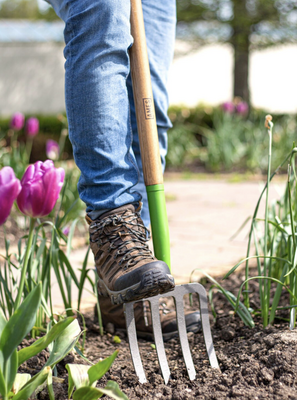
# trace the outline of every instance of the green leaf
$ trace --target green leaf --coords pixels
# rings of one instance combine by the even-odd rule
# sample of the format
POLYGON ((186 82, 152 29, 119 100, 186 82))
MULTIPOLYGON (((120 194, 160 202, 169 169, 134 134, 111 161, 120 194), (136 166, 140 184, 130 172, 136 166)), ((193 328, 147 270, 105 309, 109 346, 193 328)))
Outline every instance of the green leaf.
POLYGON ((5 377, 4 377, 7 383, 6 385, 8 393, 10 391, 13 385, 15 378, 17 374, 18 362, 17 350, 15 348, 11 355, 7 361, 7 365, 6 370, 7 372, 5 377))
POLYGON ((89 378, 91 384, 95 381, 100 379, 110 368, 112 364, 117 356, 119 350, 116 350, 111 356, 99 362, 91 367, 88 371, 89 378))
MULTIPOLYGON (((74 389, 74 387, 77 389, 84 386, 91 386, 88 374, 88 369, 89 371, 90 366, 77 364, 68 364, 67 363, 66 368, 69 374, 68 379, 68 398, 70 399, 74 389)), ((94 383, 96 384, 96 380, 94 383)))
MULTIPOLYGON (((6 383, 2 372, 2 370, 0 367, 0 394, 3 396, 5 396, 7 393, 6 387, 6 383)), ((1 358, 1 353, 0 356, 1 358)))
POLYGON ((31 379, 31 375, 26 373, 17 373, 13 384, 12 391, 15 394, 17 394, 24 385, 31 379))
POLYGON ((50 366, 52 367, 65 357, 74 347, 79 337, 81 330, 77 320, 75 319, 71 324, 67 326, 57 338, 53 344, 53 348, 47 361, 45 366, 50 366))
POLYGON ((54 394, 52 382, 53 382, 52 370, 50 370, 49 374, 48 372, 47 381, 47 386, 50 400, 55 400, 55 396, 54 394))
POLYGON ((5 360, 9 360, 8 359, 12 353, 22 341, 28 332, 33 328, 36 318, 36 314, 40 305, 41 299, 41 295, 42 287, 40 282, 28 295, 20 306, 14 313, 7 323, 3 330, 0 340, 0 350, 2 350, 3 354, 5 360))
POLYGON ((108 382, 105 388, 99 388, 101 389, 90 387, 83 387, 75 391, 74 395, 73 396, 73 400, 96 400, 101 397, 104 394, 116 400, 129 400, 127 396, 120 390, 118 385, 116 382, 112 381, 108 381, 108 382))
POLYGON ((13 400, 25 400, 29 399, 32 394, 37 388, 39 386, 47 379, 49 373, 51 373, 51 369, 50 367, 46 367, 46 368, 42 370, 27 382, 22 388, 13 398, 13 400))
POLYGON ((72 247, 72 241, 74 234, 77 223, 79 220, 79 218, 77 218, 72 222, 68 237, 67 244, 67 258, 69 258, 71 253, 72 247))
POLYGON ((2 309, 0 309, 0 338, 1 336, 1 335, 7 323, 7 321, 2 311, 2 309))
POLYGON ((44 238, 40 244, 40 245, 36 254, 34 258, 33 265, 32 263, 30 274, 31 272, 31 276, 35 276, 35 272, 40 262, 40 260, 44 251, 46 245, 47 239, 48 238, 44 238))
POLYGON ((118 385, 116 382, 112 381, 108 381, 108 382, 105 388, 104 389, 100 389, 104 394, 116 400, 129 400, 127 396, 120 390, 118 385))
POLYGON ((65 264, 66 267, 73 280, 73 281, 77 287, 79 287, 79 283, 77 279, 76 275, 73 269, 69 260, 65 254, 62 250, 59 250, 58 256, 61 264, 65 264))
MULTIPOLYGON (((89 270, 87 268, 88 259, 90 251, 90 247, 88 247, 83 263, 83 264, 80 277, 78 296, 77 309, 80 310, 80 307, 82 295, 84 287, 85 280, 86 280, 88 273, 89 270)), ((94 284, 93 282, 93 284, 92 287, 94 284)))
POLYGON ((244 304, 240 302, 236 303, 236 297, 230 292, 225 289, 213 278, 205 272, 204 271, 199 269, 207 278, 213 282, 216 286, 225 296, 227 300, 235 310, 238 314, 245 324, 251 328, 255 325, 251 315, 248 310, 244 305, 244 304))
POLYGON ((39 339, 30 346, 22 349, 18 353, 18 364, 19 366, 25 361, 42 351, 44 349, 62 333, 66 327, 74 321, 74 317, 70 317, 63 320, 54 325, 48 333, 43 337, 39 339))
POLYGON ((86 387, 82 387, 76 390, 73 395, 73 400, 96 400, 101 397, 103 396, 103 394, 99 389, 87 386, 86 387))
MULTIPOLYGON (((269 324, 273 324, 277 308, 279 304, 279 302, 283 287, 284 286, 279 283, 278 283, 273 299, 273 301, 271 307, 270 315, 269 320, 269 324)), ((280 282, 284 283, 286 274, 288 268, 287 265, 285 265, 282 271, 280 279, 280 282)))

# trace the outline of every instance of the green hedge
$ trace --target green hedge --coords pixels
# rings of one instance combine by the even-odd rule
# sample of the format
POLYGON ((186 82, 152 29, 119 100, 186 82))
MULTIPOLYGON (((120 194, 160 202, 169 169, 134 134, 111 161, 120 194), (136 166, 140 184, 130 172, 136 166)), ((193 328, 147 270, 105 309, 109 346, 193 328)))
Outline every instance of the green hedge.
MULTIPOLYGON (((36 114, 32 115, 25 115, 26 119, 32 116, 38 118, 39 122, 39 128, 40 130, 38 134, 34 139, 31 157, 31 162, 34 162, 38 160, 44 161, 46 158, 46 154, 45 150, 46 146, 46 142, 49 138, 58 142, 59 142, 60 135, 62 130, 67 127, 67 122, 64 115, 40 115, 36 114)), ((65 143, 64 154, 64 158, 69 159, 73 158, 72 151, 72 147, 68 137, 67 136, 65 143)), ((0 132, 5 133, 8 131, 10 123, 10 118, 0 118, 0 132)), ((19 140, 24 142, 25 138, 25 132, 23 128, 19 135, 19 140)))
MULTIPOLYGON (((199 106, 194 108, 180 107, 170 107, 169 114, 174 127, 168 131, 168 146, 167 169, 192 169, 202 168, 214 172, 218 171, 225 172, 235 171, 239 172, 248 171, 262 173, 266 172, 268 145, 267 129, 264 127, 265 117, 268 113, 263 110, 251 110, 248 116, 224 113, 221 107, 205 107, 199 106)), ((272 167, 276 168, 290 151, 297 137, 297 115, 277 114, 273 116, 273 142, 272 167)))
MULTIPOLYGON (((168 131, 168 144, 167 169, 182 170, 194 170, 198 168, 202 168, 208 171, 242 171, 265 172, 266 166, 268 140, 267 131, 264 126, 266 111, 252 109, 248 117, 223 113, 221 107, 198 106, 191 108, 180 106, 172 106, 169 110, 169 116, 174 127, 168 131)), ((290 150, 296 137, 297 115, 278 114, 273 116, 274 127, 273 132, 273 147, 272 164, 275 169, 290 150)), ((46 140, 51 139, 59 141, 60 134, 65 125, 59 116, 34 115, 39 119, 40 127, 40 132, 34 139, 31 161, 42 160, 46 159, 45 148, 46 140)), ((67 137, 64 152, 64 158, 72 158, 72 147, 67 137)), ((5 132, 9 129, 9 119, 0 119, 0 131, 5 132)), ((19 140, 25 140, 25 135, 23 131, 19 140)))

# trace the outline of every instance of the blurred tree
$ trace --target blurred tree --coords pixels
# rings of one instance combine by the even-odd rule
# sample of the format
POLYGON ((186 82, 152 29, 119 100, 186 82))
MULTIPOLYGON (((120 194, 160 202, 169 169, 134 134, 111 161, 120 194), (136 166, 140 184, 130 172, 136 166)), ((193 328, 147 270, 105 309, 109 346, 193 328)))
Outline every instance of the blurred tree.
POLYGON ((58 18, 52 7, 50 7, 40 10, 37 0, 2 0, 0 3, 0 18, 11 19, 34 19, 32 20, 40 19, 44 19, 49 21, 58 19, 58 18))
POLYGON ((182 35, 189 38, 191 42, 196 44, 207 43, 215 41, 231 43, 234 53, 233 95, 240 97, 249 103, 250 98, 248 82, 250 50, 287 42, 297 42, 297 0, 177 0, 177 10, 178 24, 181 28, 182 35))

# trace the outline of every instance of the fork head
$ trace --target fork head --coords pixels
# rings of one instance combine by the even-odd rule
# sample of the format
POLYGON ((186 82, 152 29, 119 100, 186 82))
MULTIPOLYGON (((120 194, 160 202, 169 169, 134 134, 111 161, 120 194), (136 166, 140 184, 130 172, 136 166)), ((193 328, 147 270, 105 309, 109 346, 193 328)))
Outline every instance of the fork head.
MULTIPOLYGON (((170 372, 166 356, 163 339, 162 332, 159 309, 159 299, 166 297, 173 297, 175 303, 177 323, 182 353, 190 381, 196 378, 196 373, 189 346, 186 327, 183 298, 185 294, 194 293, 198 293, 202 328, 205 344, 211 367, 220 369, 217 359, 214 348, 210 327, 207 299, 207 295, 204 287, 198 283, 188 283, 190 284, 179 285, 173 290, 165 294, 152 297, 147 299, 150 303, 152 320, 152 324, 156 349, 161 370, 166 385, 170 377, 170 372)), ((124 304, 124 309, 126 318, 127 332, 131 355, 135 370, 141 384, 146 383, 146 376, 143 367, 139 351, 134 314, 134 302, 124 304)))

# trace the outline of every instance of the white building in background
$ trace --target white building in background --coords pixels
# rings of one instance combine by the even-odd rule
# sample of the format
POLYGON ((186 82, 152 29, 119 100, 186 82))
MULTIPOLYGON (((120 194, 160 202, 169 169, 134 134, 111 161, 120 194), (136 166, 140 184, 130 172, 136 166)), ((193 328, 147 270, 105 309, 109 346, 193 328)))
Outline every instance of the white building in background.
MULTIPOLYGON (((63 22, 48 23, 43 21, 33 22, 0 20, 0 116, 8 116, 17 111, 29 114, 40 113, 49 114, 58 113, 65 110, 64 98, 63 22)), ((192 106, 202 103, 208 105, 217 105, 232 98, 232 74, 233 64, 231 47, 227 45, 211 45, 203 47, 197 52, 174 60, 171 70, 169 81, 169 92, 171 104, 182 104, 192 106)), ((251 56, 250 77, 251 101, 255 107, 263 108, 270 112, 297 112, 297 45, 285 45, 280 47, 267 49, 260 52, 253 52, 251 56)))
POLYGON ((61 22, 48 23, 43 21, 34 22, 24 21, 14 21, 0 20, 0 115, 5 116, 10 115, 14 112, 18 111, 29 114, 40 113, 49 114, 58 113, 65 110, 64 88, 63 23, 61 22))
MULTIPOLYGON (((231 100, 233 88, 232 82, 233 60, 233 53, 230 45, 210 45, 201 48, 199 51, 174 61, 170 77, 170 98, 172 103, 192 105, 199 103, 214 105, 219 104, 227 100, 231 100)), ((297 113, 297 45, 284 45, 259 51, 252 52, 250 62, 250 82, 251 102, 254 107, 262 108, 272 113, 297 113)))

